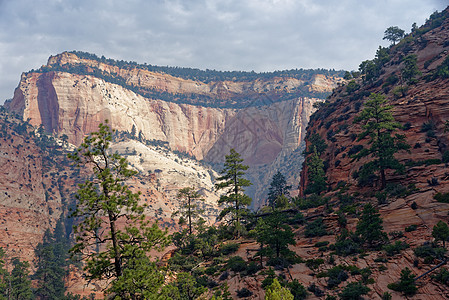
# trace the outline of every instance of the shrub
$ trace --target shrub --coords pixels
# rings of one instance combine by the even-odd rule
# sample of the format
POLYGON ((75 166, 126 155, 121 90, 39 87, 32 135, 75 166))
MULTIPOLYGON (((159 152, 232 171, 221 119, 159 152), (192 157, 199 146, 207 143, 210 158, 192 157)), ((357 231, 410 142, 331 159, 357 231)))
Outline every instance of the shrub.
POLYGON ((387 292, 384 292, 382 296, 382 300, 391 300, 392 298, 392 297, 391 293, 387 292))
POLYGON ((212 266, 205 269, 205 274, 210 275, 216 274, 215 273, 217 270, 218 269, 214 266, 212 266))
POLYGON ((449 57, 446 57, 442 64, 439 66, 438 66, 434 76, 434 79, 439 77, 440 78, 449 78, 449 57))
POLYGON ((409 130, 412 126, 413 125, 409 122, 406 122, 403 127, 404 132, 405 131, 409 130))
POLYGON ((298 224, 303 224, 304 222, 304 215, 300 212, 299 212, 292 217, 287 220, 287 223, 291 225, 298 224))
POLYGON ((368 162, 360 167, 360 168, 356 173, 355 171, 352 178, 357 179, 359 187, 363 187, 368 186, 373 186, 373 183, 377 181, 378 177, 375 173, 375 164, 372 162, 368 162))
POLYGON ((385 191, 383 192, 377 192, 376 191, 375 196, 377 200, 377 202, 379 205, 386 204, 388 203, 387 198, 387 192, 385 191))
POLYGON ((449 272, 446 268, 442 268, 434 275, 432 275, 432 278, 437 281, 449 286, 449 272))
POLYGON ((435 259, 444 259, 444 254, 445 256, 446 249, 442 247, 433 247, 433 245, 429 243, 424 243, 423 245, 418 247, 414 249, 414 253, 417 257, 424 258, 425 263, 429 263, 431 262, 435 259))
POLYGON ((354 155, 361 151, 364 148, 363 145, 355 145, 349 149, 348 154, 349 156, 354 155))
POLYGON ((227 244, 223 244, 220 249, 221 254, 226 255, 228 255, 236 252, 239 248, 239 244, 237 243, 229 243, 227 244))
POLYGON ((393 96, 397 99, 404 97, 407 93, 408 89, 408 86, 398 86, 394 88, 393 88, 392 92, 393 96))
POLYGON ((390 235, 392 239, 395 239, 400 238, 404 236, 404 233, 401 231, 393 231, 388 234, 390 235))
POLYGON ((346 90, 348 94, 351 94, 356 91, 360 88, 360 85, 356 83, 356 81, 355 80, 351 80, 346 86, 346 90))
POLYGON ((250 290, 246 288, 242 288, 242 289, 236 291, 237 296, 240 298, 244 298, 249 297, 253 294, 250 290))
POLYGON ((434 121, 432 120, 427 121, 429 122, 424 122, 421 127, 421 132, 425 132, 434 131, 436 127, 436 125, 434 121))
POLYGON ((239 256, 232 256, 234 257, 230 257, 226 265, 227 268, 235 272, 241 272, 246 270, 247 269, 247 265, 245 261, 239 256))
POLYGON ((416 284, 414 278, 416 277, 412 274, 411 270, 406 267, 406 268, 401 271, 400 281, 395 283, 391 283, 387 285, 388 288, 396 291, 401 292, 405 295, 413 295, 416 293, 417 289, 416 284))
POLYGON ((347 285, 339 295, 340 299, 345 300, 356 300, 360 299, 362 295, 366 295, 370 290, 371 289, 359 282, 352 282, 347 285))
POLYGON ((439 202, 444 203, 449 203, 449 193, 442 193, 438 192, 440 193, 435 194, 433 198, 439 202))
POLYGON ((393 85, 395 85, 399 80, 398 76, 394 74, 392 75, 391 75, 386 79, 384 85, 383 83, 383 88, 393 85))
POLYGON ((417 230, 417 225, 413 224, 411 225, 410 225, 405 228, 405 232, 411 232, 417 230))
POLYGON ((324 259, 310 259, 305 262, 305 263, 308 268, 314 270, 318 268, 321 264, 324 264, 324 259))
POLYGON ((329 241, 323 241, 315 243, 314 247, 320 248, 321 247, 329 245, 329 241))
POLYGON ((449 163, 449 151, 446 150, 443 154, 442 157, 442 162, 445 163, 449 163))
POLYGON ((393 256, 400 253, 402 250, 409 248, 409 245, 406 243, 401 241, 397 241, 393 244, 384 245, 383 247, 384 252, 385 251, 388 256, 393 256))
POLYGON ((260 273, 268 276, 263 280, 261 285, 263 289, 265 289, 271 285, 276 277, 276 275, 273 269, 271 268, 270 267, 267 271, 263 271, 260 273))
POLYGON ((246 272, 247 275, 251 275, 255 274, 261 269, 260 265, 254 262, 250 262, 247 267, 246 272))
POLYGON ((385 191, 392 197, 404 197, 408 195, 408 188, 399 183, 395 184, 396 183, 388 183, 386 186, 385 191))
POLYGON ((269 259, 267 263, 268 266, 272 266, 277 270, 281 270, 289 267, 291 264, 289 260, 283 257, 273 257, 269 259))
POLYGON ((329 198, 320 196, 316 194, 311 194, 306 198, 296 197, 295 199, 295 203, 298 208, 302 210, 304 209, 315 208, 325 204, 329 201, 329 198))
POLYGON ((341 235, 337 237, 337 242, 333 245, 329 246, 330 249, 335 251, 337 255, 343 256, 347 256, 353 254, 359 253, 360 251, 360 242, 355 234, 349 232, 345 230, 346 231, 343 231, 341 235))
POLYGON ((308 291, 312 292, 316 297, 320 297, 324 296, 324 292, 317 286, 316 287, 315 283, 313 283, 308 287, 308 291))
POLYGON ((219 280, 223 281, 221 280, 226 280, 229 276, 229 272, 227 271, 225 271, 220 275, 219 280))
POLYGON ((294 279, 294 280, 288 283, 287 282, 287 286, 294 297, 294 300, 302 300, 307 298, 308 294, 305 287, 296 279, 294 279))
POLYGON ((314 237, 327 235, 328 233, 325 228, 322 217, 318 218, 314 221, 308 224, 307 225, 305 231, 305 237, 314 237))
POLYGON ((380 272, 384 271, 388 269, 385 265, 380 265, 378 269, 379 269, 380 272))
POLYGON ((342 282, 347 280, 349 277, 344 267, 340 265, 334 267, 330 269, 325 272, 318 274, 318 277, 328 277, 327 284, 328 288, 333 288, 337 286, 342 282))

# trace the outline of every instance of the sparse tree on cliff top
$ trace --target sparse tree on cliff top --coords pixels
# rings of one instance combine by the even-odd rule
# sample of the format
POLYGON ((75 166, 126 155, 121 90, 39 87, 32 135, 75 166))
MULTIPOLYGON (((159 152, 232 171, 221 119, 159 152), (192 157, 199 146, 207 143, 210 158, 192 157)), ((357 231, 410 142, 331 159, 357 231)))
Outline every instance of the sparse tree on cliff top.
POLYGON ((234 226, 234 230, 238 238, 242 232, 241 219, 247 212, 247 206, 251 204, 252 199, 244 193, 244 187, 250 186, 251 182, 243 177, 244 173, 248 168, 248 166, 242 164, 243 160, 237 152, 233 149, 231 149, 230 154, 225 156, 226 159, 224 164, 224 168, 221 172, 222 176, 216 179, 221 182, 215 184, 216 190, 225 190, 225 194, 221 196, 218 202, 220 204, 226 204, 226 207, 221 212, 218 219, 221 219, 228 215, 231 215, 231 221, 234 226))
POLYGON ((155 294, 164 281, 163 275, 159 272, 154 262, 151 262, 148 256, 149 251, 155 248, 160 249, 169 243, 165 232, 160 229, 156 223, 150 225, 145 219, 143 213, 144 208, 138 203, 139 193, 133 193, 126 184, 126 180, 137 173, 129 168, 126 159, 116 153, 112 154, 109 148, 113 132, 107 123, 99 125, 99 130, 86 137, 79 149, 69 156, 77 166, 91 167, 94 174, 94 179, 81 184, 77 194, 78 204, 72 216, 78 218, 79 222, 74 227, 76 238, 76 244, 70 251, 76 254, 80 254, 85 263, 84 269, 87 280, 105 280, 109 283, 107 292, 123 299, 143 299, 155 294))
POLYGON ((405 36, 405 31, 396 26, 391 26, 385 30, 383 39, 389 41, 394 45, 399 41, 405 36))
POLYGON ((364 130, 359 136, 360 141, 369 135, 369 140, 370 148, 365 148, 354 157, 358 159, 362 157, 371 156, 375 159, 369 163, 372 170, 378 170, 380 174, 381 183, 380 188, 382 191, 386 185, 386 180, 385 169, 393 169, 397 171, 402 171, 404 167, 393 155, 400 150, 405 150, 410 147, 405 142, 405 137, 397 134, 393 137, 392 133, 400 127, 399 123, 395 122, 391 111, 393 106, 387 104, 387 100, 383 95, 373 93, 365 103, 362 112, 353 121, 357 123, 361 123, 364 130))
POLYGON ((192 233, 192 229, 193 219, 197 218, 200 214, 204 212, 204 210, 198 208, 197 202, 204 201, 200 194, 191 187, 187 187, 179 190, 177 196, 177 198, 181 201, 180 205, 180 209, 172 214, 175 215, 181 214, 180 222, 186 219, 188 226, 190 236, 192 233))

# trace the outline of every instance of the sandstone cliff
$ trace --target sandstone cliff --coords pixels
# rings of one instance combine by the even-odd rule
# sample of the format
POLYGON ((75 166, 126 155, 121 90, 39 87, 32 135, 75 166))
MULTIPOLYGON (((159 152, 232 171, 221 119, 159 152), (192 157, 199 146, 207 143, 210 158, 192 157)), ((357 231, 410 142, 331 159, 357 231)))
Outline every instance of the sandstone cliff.
MULTIPOLYGON (((328 146, 321 156, 327 167, 326 176, 329 188, 324 195, 330 198, 330 203, 335 210, 352 205, 353 213, 361 210, 361 203, 370 202, 378 204, 375 194, 379 189, 379 181, 374 178, 363 186, 359 184, 357 171, 371 158, 354 159, 353 154, 361 150, 361 146, 368 147, 367 139, 357 140, 358 135, 362 132, 361 124, 354 124, 354 118, 361 112, 364 103, 372 92, 384 94, 393 107, 393 117, 404 126, 398 133, 403 134, 411 147, 409 151, 400 151, 394 156, 407 167, 404 174, 397 174, 388 169, 387 176, 386 202, 378 206, 384 221, 385 231, 389 233, 403 231, 407 226, 416 225, 419 230, 406 234, 402 240, 410 244, 411 248, 389 259, 386 264, 386 272, 374 272, 375 283, 368 286, 373 290, 369 295, 369 299, 379 299, 383 292, 387 291, 393 293, 393 299, 399 299, 403 296, 388 289, 386 285, 399 279, 401 269, 409 267, 416 276, 424 273, 437 263, 427 265, 413 254, 413 249, 427 242, 433 241, 432 228, 440 220, 448 222, 449 204, 437 202, 433 197, 437 192, 445 193, 449 191, 449 180, 447 166, 447 158, 449 141, 445 123, 449 118, 449 82, 447 76, 441 71, 448 62, 449 44, 449 10, 447 9, 440 14, 434 14, 425 25, 406 37, 398 44, 388 49, 388 58, 381 63, 379 56, 372 62, 380 65, 378 72, 372 79, 372 74, 366 73, 354 80, 351 86, 338 87, 323 106, 311 118, 308 129, 307 147, 312 147, 312 133, 318 133, 328 146), (416 74, 415 79, 410 82, 406 79, 404 58, 410 55, 416 55, 418 68, 421 74, 416 74)), ((447 287, 427 277, 418 282, 418 295, 411 299, 448 299, 447 287)), ((378 268, 372 254, 358 260, 357 265, 378 268)), ((308 167, 306 163, 302 171, 301 188, 303 193, 308 183, 308 167)), ((357 219, 348 222, 349 228, 354 228, 357 219)), ((332 222, 332 215, 328 215, 325 222, 332 222)), ((349 216, 352 212, 341 210, 349 216)), ((338 226, 334 226, 335 232, 339 232, 338 226)))
MULTIPOLYGON (((252 196, 261 197, 275 170, 300 146, 308 119, 313 110, 312 104, 321 99, 301 95, 319 96, 328 93, 342 81, 341 77, 318 74, 308 76, 308 80, 285 76, 260 76, 251 80, 202 81, 182 78, 159 72, 155 72, 136 67, 121 67, 104 61, 79 57, 73 53, 63 53, 49 59, 48 64, 39 71, 24 73, 12 101, 6 105, 9 110, 17 113, 34 126, 43 125, 46 131, 58 135, 67 135, 69 142, 78 145, 87 134, 95 130, 100 122, 109 119, 112 127, 120 131, 134 131, 146 139, 167 142, 171 149, 187 153, 198 159, 213 163, 221 163, 231 147, 242 153, 246 163, 253 167, 251 178, 256 183, 251 192, 252 196), (84 67, 83 72, 79 71, 80 66, 84 67), (262 171, 263 176, 256 175, 262 171)), ((287 175, 292 184, 297 185, 298 172, 291 172, 287 175)), ((299 169, 300 161, 295 161, 295 168, 299 169)))

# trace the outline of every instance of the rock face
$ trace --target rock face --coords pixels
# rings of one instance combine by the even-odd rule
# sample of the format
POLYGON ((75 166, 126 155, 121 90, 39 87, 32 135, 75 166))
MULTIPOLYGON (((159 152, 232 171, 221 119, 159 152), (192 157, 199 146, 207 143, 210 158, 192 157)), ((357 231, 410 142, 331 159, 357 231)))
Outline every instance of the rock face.
MULTIPOLYGON (((24 73, 12 101, 6 105, 9 110, 17 113, 34 126, 43 125, 46 131, 60 136, 67 135, 69 142, 78 145, 87 134, 97 129, 100 122, 108 118, 112 127, 120 131, 135 132, 146 139, 167 142, 171 149, 188 153, 198 159, 213 163, 221 163, 230 148, 236 148, 242 155, 246 163, 259 172, 262 165, 265 169, 263 178, 252 176, 256 183, 253 194, 260 198, 263 192, 261 184, 266 185, 270 175, 275 173, 272 168, 277 166, 300 146, 308 119, 313 110, 312 104, 320 99, 299 96, 306 90, 309 95, 321 95, 332 90, 342 79, 334 76, 314 75, 308 84, 303 80, 286 76, 280 77, 258 78, 248 81, 234 81, 230 80, 202 82, 137 68, 121 68, 115 65, 91 59, 80 58, 73 53, 63 53, 49 59, 47 66, 38 72, 24 73), (88 70, 82 75, 64 69, 82 66, 88 70), (89 70, 100 72, 101 76, 92 75, 89 70), (168 98, 173 102, 164 101, 156 98, 168 98), (114 79, 121 84, 113 84, 114 79), (199 98, 203 104, 198 105, 199 98)), ((286 174, 292 182, 297 179, 297 173, 286 174)))
POLYGON ((54 157, 50 159, 45 155, 36 142, 36 138, 29 133, 32 131, 15 118, 9 116, 3 112, 0 118, 0 163, 1 167, 0 174, 0 247, 6 250, 8 256, 30 261, 34 256, 34 247, 41 242, 45 230, 53 228, 60 216, 75 184, 77 177, 70 168, 64 169, 64 158, 54 157), (56 167, 56 162, 61 168, 56 167))
MULTIPOLYGON (((389 57, 380 69, 377 76, 371 80, 356 78, 353 83, 359 86, 357 90, 346 86, 338 87, 326 103, 311 118, 307 133, 317 133, 327 143, 327 149, 322 153, 321 158, 327 166, 326 175, 329 189, 325 196, 330 197, 335 210, 345 205, 341 203, 351 198, 355 206, 366 201, 377 204, 378 200, 374 197, 380 185, 376 179, 366 186, 359 186, 356 173, 360 167, 372 159, 368 157, 357 160, 350 155, 360 146, 368 147, 367 138, 358 141, 357 137, 362 131, 360 124, 354 124, 354 118, 363 110, 363 104, 372 92, 384 94, 393 108, 393 117, 404 127, 396 133, 404 135, 407 143, 411 146, 409 151, 400 151, 394 156, 406 166, 404 174, 396 174, 391 170, 387 170, 387 202, 378 206, 384 222, 385 232, 404 231, 407 226, 416 225, 418 230, 406 234, 402 240, 410 244, 411 248, 388 260, 385 271, 372 273, 375 283, 369 287, 373 290, 369 295, 369 299, 380 299, 384 291, 393 293, 393 299, 400 299, 401 295, 388 289, 387 284, 397 281, 403 268, 408 267, 418 276, 435 265, 422 264, 422 260, 415 257, 412 249, 432 240, 432 228, 440 220, 448 222, 448 204, 438 202, 432 198, 438 192, 444 193, 449 192, 449 178, 447 168, 447 160, 449 141, 445 125, 449 117, 449 81, 447 77, 438 76, 438 72, 448 61, 449 43, 449 10, 445 9, 440 15, 430 19, 423 27, 389 49, 389 57), (409 84, 401 77, 405 68, 404 59, 408 55, 416 55, 420 75, 416 75, 416 82, 409 84), (405 87, 406 92, 402 95, 400 87, 405 87)), ((420 288, 417 295, 412 299, 448 299, 447 289, 430 278, 424 278, 418 282, 420 288)), ((303 193, 309 182, 307 164, 304 165, 301 178, 301 188, 303 193)), ((358 260, 358 265, 367 265, 378 269, 373 257, 368 256, 358 260)), ((349 228, 355 228, 355 221, 348 223, 349 228)), ((307 139, 307 148, 312 145, 311 139, 307 139)))
MULTIPOLYGON (((32 126, 10 115, 2 110, 0 114, 0 192, 0 247, 6 251, 8 261, 15 257, 33 263, 35 246, 40 243, 46 230, 52 230, 59 219, 63 219, 68 234, 70 234, 73 220, 68 220, 69 208, 74 206, 76 200, 75 195, 79 184, 92 175, 89 168, 73 168, 67 156, 67 150, 63 143, 49 136, 36 132, 32 126)), ((218 212, 216 203, 218 198, 212 180, 212 176, 218 176, 213 171, 201 165, 197 161, 171 153, 166 147, 156 147, 125 138, 112 145, 112 150, 127 158, 132 167, 140 172, 127 183, 132 190, 141 193, 140 202, 147 205, 145 213, 150 220, 158 220, 160 225, 172 231, 179 228, 171 213, 180 208, 175 196, 180 187, 194 186, 206 200, 200 205, 204 211, 203 216, 209 224, 213 223, 218 212), (156 164, 160 169, 155 169, 156 164)), ((82 281, 73 280, 72 284, 76 285, 82 281)), ((90 290, 85 290, 88 296, 90 290)))

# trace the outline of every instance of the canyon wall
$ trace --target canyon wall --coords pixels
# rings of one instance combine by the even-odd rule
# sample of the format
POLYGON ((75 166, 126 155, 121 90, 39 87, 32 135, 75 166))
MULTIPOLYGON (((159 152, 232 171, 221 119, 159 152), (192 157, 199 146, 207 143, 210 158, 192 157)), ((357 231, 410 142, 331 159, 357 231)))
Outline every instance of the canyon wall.
MULTIPOLYGON (((16 113, 35 126, 43 126, 45 130, 58 136, 67 135, 69 142, 78 146, 86 135, 98 128, 98 124, 108 118, 113 128, 120 131, 134 131, 145 139, 167 142, 170 148, 188 154, 212 164, 221 164, 231 148, 235 148, 253 169, 251 177, 256 184, 251 192, 253 196, 261 197, 276 167, 300 146, 308 119, 313 110, 313 103, 322 99, 302 96, 299 91, 307 90, 308 94, 330 92, 342 79, 336 76, 314 75, 307 81, 298 78, 270 76, 244 81, 216 81, 202 82, 136 68, 122 68, 97 61, 80 58, 72 53, 63 53, 49 59, 46 68, 54 68, 44 72, 31 72, 23 74, 12 101, 6 104, 7 109, 16 113), (62 67, 80 65, 102 72, 100 76, 89 75, 60 71, 62 67), (174 101, 163 100, 140 93, 139 89, 168 93, 174 101), (208 96, 209 106, 195 104, 195 98, 208 96), (107 80, 112 73, 122 84, 116 84, 107 80), (181 96, 185 103, 176 100, 181 96)), ((286 175, 296 187, 300 165, 296 165, 295 172, 286 175)))

